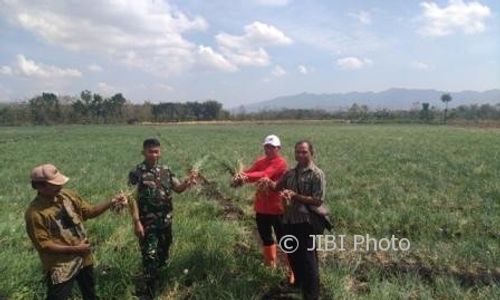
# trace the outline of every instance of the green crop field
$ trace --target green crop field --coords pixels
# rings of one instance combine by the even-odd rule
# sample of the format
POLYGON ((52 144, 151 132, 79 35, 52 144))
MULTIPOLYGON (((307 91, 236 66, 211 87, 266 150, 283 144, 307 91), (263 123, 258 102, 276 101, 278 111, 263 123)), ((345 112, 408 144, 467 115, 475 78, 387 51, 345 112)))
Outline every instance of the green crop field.
MULTIPOLYGON (((263 266, 253 218, 252 203, 254 187, 229 188, 229 174, 221 162, 236 165, 239 159, 247 165, 262 152, 261 142, 265 135, 273 133, 282 137, 283 153, 293 166, 293 143, 302 138, 310 139, 317 150, 316 162, 325 172, 327 179, 327 199, 335 224, 334 234, 346 236, 345 250, 319 252, 323 299, 458 299, 500 299, 500 131, 479 129, 432 126, 387 126, 344 125, 325 122, 287 123, 175 125, 155 126, 81 126, 0 128, 0 299, 42 299, 46 293, 39 259, 26 234, 24 226, 24 211, 35 194, 28 182, 32 166, 50 161, 72 179, 67 185, 95 204, 125 188, 128 171, 141 161, 141 144, 144 138, 157 137, 162 141, 163 160, 180 178, 194 165, 208 155, 200 171, 211 183, 175 196, 174 242, 168 267, 162 271, 161 299, 260 299, 281 287, 285 277, 283 269, 272 271, 263 266), (353 236, 367 234, 378 239, 391 237, 406 238, 412 243, 409 251, 365 251, 353 248, 353 236)), ((98 294, 103 299, 135 299, 135 290, 140 288, 141 265, 138 247, 129 215, 108 212, 99 218, 87 221, 86 225, 94 250, 98 294)), ((75 285, 75 300, 79 296, 75 285)))

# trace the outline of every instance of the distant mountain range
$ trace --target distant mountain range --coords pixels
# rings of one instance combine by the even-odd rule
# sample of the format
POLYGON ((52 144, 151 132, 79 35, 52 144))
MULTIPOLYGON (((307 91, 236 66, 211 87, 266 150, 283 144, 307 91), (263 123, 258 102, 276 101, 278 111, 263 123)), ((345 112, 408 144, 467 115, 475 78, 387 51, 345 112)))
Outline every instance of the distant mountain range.
MULTIPOLYGON (((273 99, 243 106, 246 112, 255 112, 265 110, 279 110, 284 108, 295 109, 322 109, 331 111, 334 110, 346 110, 355 103, 359 105, 366 105, 371 109, 387 109, 396 110, 400 109, 407 110, 413 108, 420 108, 422 102, 429 102, 431 106, 443 107, 443 104, 440 99, 442 94, 448 93, 452 96, 452 100, 449 104, 449 108, 461 105, 478 104, 483 104, 487 103, 494 104, 500 103, 500 89, 495 89, 482 92, 472 91, 450 92, 427 89, 410 89, 394 88, 379 92, 357 92, 341 93, 323 94, 303 93, 295 95, 277 97, 273 99)), ((242 108, 233 108, 233 111, 241 110, 242 108)))

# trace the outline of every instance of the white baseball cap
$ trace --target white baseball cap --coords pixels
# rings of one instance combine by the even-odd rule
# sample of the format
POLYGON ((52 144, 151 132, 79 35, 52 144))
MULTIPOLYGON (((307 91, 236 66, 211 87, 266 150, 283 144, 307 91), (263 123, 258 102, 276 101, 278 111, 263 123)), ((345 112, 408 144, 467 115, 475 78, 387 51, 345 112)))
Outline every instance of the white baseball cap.
POLYGON ((265 137, 263 144, 264 146, 267 145, 271 145, 275 147, 281 147, 281 143, 279 137, 275 135, 269 135, 265 137))

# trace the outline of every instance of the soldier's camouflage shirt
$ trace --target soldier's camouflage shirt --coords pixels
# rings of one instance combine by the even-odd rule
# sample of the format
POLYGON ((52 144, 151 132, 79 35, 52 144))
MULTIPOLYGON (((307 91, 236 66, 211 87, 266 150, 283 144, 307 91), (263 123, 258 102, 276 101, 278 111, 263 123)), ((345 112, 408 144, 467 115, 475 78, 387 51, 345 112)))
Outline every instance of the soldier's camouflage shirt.
POLYGON ((179 181, 167 166, 157 164, 152 167, 148 167, 145 161, 130 172, 128 180, 129 185, 137 187, 137 200, 139 212, 139 217, 143 225, 146 229, 155 228, 163 228, 171 224, 173 206, 172 201, 172 188, 174 184, 179 184, 179 181))

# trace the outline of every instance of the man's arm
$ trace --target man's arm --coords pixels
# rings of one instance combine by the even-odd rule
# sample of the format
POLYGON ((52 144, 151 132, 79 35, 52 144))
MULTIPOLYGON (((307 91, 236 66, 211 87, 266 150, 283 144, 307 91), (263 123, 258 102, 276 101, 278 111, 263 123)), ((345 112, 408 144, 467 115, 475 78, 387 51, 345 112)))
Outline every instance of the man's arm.
POLYGON ((293 193, 291 197, 292 200, 295 201, 299 202, 303 204, 315 206, 319 206, 321 205, 323 201, 320 200, 311 196, 306 196, 295 193, 293 193))
MULTIPOLYGON (((97 217, 109 209, 113 206, 117 205, 119 203, 125 203, 126 199, 124 195, 120 194, 119 194, 108 200, 104 201, 98 204, 92 205, 87 207, 84 211, 86 211, 84 215, 85 219, 92 219, 97 217)), ((82 199, 82 201, 86 201, 84 200, 82 199)))
POLYGON ((87 218, 85 219, 92 219, 96 217, 97 217, 110 208, 113 203, 112 200, 108 200, 95 205, 90 208, 85 217, 87 218))
POLYGON ((135 199, 131 196, 129 196, 129 211, 131 215, 132 219, 134 223, 140 221, 138 205, 136 199, 135 199))
POLYGON ((231 179, 231 186, 234 187, 239 187, 243 185, 244 183, 248 181, 247 174, 255 172, 258 168, 260 159, 256 159, 250 167, 234 175, 231 179))
POLYGON ((261 158, 257 158, 259 159, 255 160, 249 168, 243 170, 242 173, 250 173, 255 171, 258 167, 259 162, 261 158))
POLYGON ((191 174, 190 176, 181 182, 175 177, 172 177, 172 189, 177 193, 181 193, 185 191, 188 188, 195 183, 195 175, 191 174))
POLYGON ((121 201, 117 198, 113 197, 113 199, 105 201, 102 202, 93 206, 89 212, 87 216, 88 219, 96 218, 106 211, 114 205, 119 201, 121 201))
POLYGON ((93 205, 83 198, 77 193, 72 191, 65 191, 69 196, 71 200, 74 204, 76 208, 81 214, 81 215, 84 220, 91 219, 97 217, 103 213, 111 207, 119 203, 125 204, 127 198, 121 193, 108 200, 103 201, 100 203, 93 205))
POLYGON ((245 182, 249 182, 251 183, 256 182, 265 177, 270 178, 274 177, 276 175, 281 173, 282 175, 286 170, 286 164, 283 164, 283 163, 279 161, 272 164, 267 165, 266 167, 261 170, 250 172, 244 172, 245 178, 244 177, 245 182))
POLYGON ((298 194, 292 192, 291 198, 293 201, 297 201, 306 205, 319 206, 323 203, 324 199, 326 183, 324 175, 322 172, 319 173, 312 177, 312 196, 307 196, 298 194))
POLYGON ((285 184, 289 173, 287 171, 278 181, 274 181, 267 177, 264 177, 260 179, 257 183, 258 186, 262 187, 263 190, 269 190, 277 192, 285 189, 285 184))
POLYGON ((130 171, 128 178, 128 186, 131 188, 135 188, 135 192, 134 195, 127 195, 129 198, 129 210, 132 217, 134 232, 136 236, 140 239, 144 238, 145 233, 144 232, 144 228, 140 220, 139 211, 138 205, 139 197, 137 190, 137 186, 140 180, 138 174, 134 171, 130 171))
POLYGON ((41 249, 41 251, 58 254, 71 254, 82 255, 82 256, 87 254, 90 253, 91 249, 90 242, 89 244, 88 240, 83 240, 80 244, 71 246, 69 245, 63 245, 55 243, 52 241, 47 241, 41 249))
POLYGON ((138 205, 136 199, 129 199, 129 208, 132 218, 134 230, 135 235, 141 240, 144 236, 144 229, 142 224, 140 220, 138 205))

